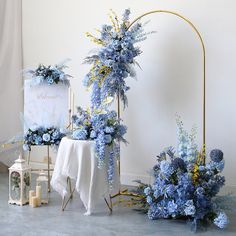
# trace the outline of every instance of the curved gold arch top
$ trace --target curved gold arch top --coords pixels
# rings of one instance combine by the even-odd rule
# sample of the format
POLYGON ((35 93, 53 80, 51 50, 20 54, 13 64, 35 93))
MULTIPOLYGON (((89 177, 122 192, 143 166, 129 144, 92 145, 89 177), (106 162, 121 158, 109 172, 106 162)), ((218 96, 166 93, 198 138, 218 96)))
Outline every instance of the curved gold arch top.
POLYGON ((206 135, 206 63, 205 50, 205 46, 202 37, 200 33, 195 26, 190 20, 179 14, 175 12, 167 10, 154 10, 143 14, 135 19, 135 20, 131 22, 128 28, 129 29, 139 20, 143 17, 150 14, 159 13, 165 13, 174 15, 182 19, 189 24, 194 31, 197 35, 200 41, 202 48, 203 57, 202 55, 203 62, 203 92, 202 107, 203 117, 202 115, 203 129, 203 150, 203 154, 205 154, 206 135))

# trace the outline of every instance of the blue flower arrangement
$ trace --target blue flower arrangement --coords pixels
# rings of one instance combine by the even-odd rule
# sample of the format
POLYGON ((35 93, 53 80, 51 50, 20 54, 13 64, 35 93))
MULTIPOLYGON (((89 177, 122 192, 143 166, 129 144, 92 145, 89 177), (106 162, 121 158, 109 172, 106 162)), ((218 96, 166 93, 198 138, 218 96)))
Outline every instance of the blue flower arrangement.
POLYGON ((154 182, 151 186, 138 181, 139 185, 137 191, 139 197, 133 200, 135 204, 140 204, 140 210, 146 212, 149 219, 154 220, 162 218, 182 218, 191 222, 192 230, 196 231, 199 227, 211 222, 220 228, 225 228, 228 223, 228 216, 221 210, 219 205, 216 200, 216 196, 220 189, 225 184, 225 178, 220 174, 224 167, 223 151, 215 149, 210 152, 210 160, 206 165, 204 152, 198 152, 195 141, 195 128, 190 135, 183 129, 183 123, 177 119, 178 131, 178 143, 177 152, 171 147, 167 148, 157 156, 157 162, 153 169, 154 182))
POLYGON ((113 25, 103 25, 101 30, 97 30, 101 36, 96 37, 89 33, 86 34, 94 42, 101 46, 94 54, 85 58, 84 62, 92 65, 92 66, 89 72, 85 77, 83 82, 86 87, 92 86, 92 91, 91 100, 93 109, 104 105, 104 101, 109 97, 119 96, 125 107, 127 104, 126 92, 130 89, 126 84, 126 77, 135 77, 136 73, 133 67, 138 62, 134 59, 141 54, 141 50, 135 44, 146 39, 147 35, 153 32, 145 33, 144 32, 142 23, 135 23, 129 30, 129 22, 130 10, 126 9, 120 22, 117 15, 111 10, 110 19, 113 25))
POLYGON ((68 74, 67 75, 64 71, 64 69, 68 67, 65 65, 66 61, 63 62, 54 66, 48 65, 50 66, 46 66, 42 64, 41 64, 34 70, 26 70, 25 73, 26 75, 30 75, 31 77, 31 85, 37 85, 43 83, 45 83, 49 85, 61 83, 67 85, 65 86, 70 86, 70 82, 68 78, 73 77, 68 74))
POLYGON ((121 141, 125 143, 128 142, 124 138, 127 128, 121 124, 121 120, 117 119, 117 115, 115 111, 107 111, 101 112, 94 110, 91 115, 90 110, 85 110, 78 106, 77 111, 77 115, 72 115, 72 121, 76 128, 74 130, 72 134, 72 139, 83 140, 95 140, 95 150, 98 160, 98 167, 100 168, 105 165, 105 160, 107 152, 109 157, 108 166, 108 177, 109 183, 112 183, 114 172, 114 164, 115 158, 119 158, 119 142, 121 141))
POLYGON ((23 149, 26 151, 30 151, 32 145, 46 145, 57 146, 59 145, 62 138, 66 135, 64 131, 58 128, 52 127, 47 128, 43 127, 38 127, 36 128, 32 128, 27 131, 24 136, 24 140, 23 149))

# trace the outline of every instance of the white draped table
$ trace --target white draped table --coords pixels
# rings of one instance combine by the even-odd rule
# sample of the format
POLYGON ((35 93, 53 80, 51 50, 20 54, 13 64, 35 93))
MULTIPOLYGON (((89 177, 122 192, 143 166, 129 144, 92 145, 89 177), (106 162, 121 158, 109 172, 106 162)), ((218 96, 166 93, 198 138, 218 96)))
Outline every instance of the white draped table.
POLYGON ((112 189, 109 185, 107 173, 108 159, 108 154, 106 158, 105 165, 101 168, 97 167, 98 160, 95 154, 94 147, 95 143, 92 141, 74 140, 64 137, 61 141, 58 151, 54 170, 51 181, 51 186, 64 198, 68 194, 67 187, 67 178, 69 177, 75 181, 75 189, 79 194, 82 201, 87 211, 85 215, 88 215, 95 211, 98 204, 105 198, 109 197, 109 194, 119 191, 120 181, 118 171, 117 163, 115 160, 113 187, 112 185, 112 189))

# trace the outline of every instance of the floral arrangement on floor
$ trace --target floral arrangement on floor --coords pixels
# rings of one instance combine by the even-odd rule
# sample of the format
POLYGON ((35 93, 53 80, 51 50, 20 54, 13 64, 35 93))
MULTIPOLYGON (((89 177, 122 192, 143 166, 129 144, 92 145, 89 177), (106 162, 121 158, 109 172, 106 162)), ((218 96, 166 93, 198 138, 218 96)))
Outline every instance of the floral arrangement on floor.
POLYGON ((111 25, 103 25, 101 30, 97 30, 101 36, 96 37, 89 33, 86 34, 92 41, 101 46, 98 50, 93 50, 93 54, 85 58, 84 62, 92 65, 92 66, 89 72, 85 77, 83 82, 86 87, 90 87, 92 84, 92 91, 91 100, 93 109, 101 107, 108 97, 112 97, 119 96, 125 107, 127 104, 126 92, 130 89, 126 84, 126 77, 135 77, 136 73, 133 67, 138 62, 134 59, 141 54, 141 50, 135 44, 146 39, 147 35, 153 32, 144 33, 143 26, 145 26, 138 22, 129 29, 130 21, 129 23, 130 10, 126 9, 120 22, 117 15, 111 10, 110 19, 112 23, 111 25))
POLYGON ((98 160, 98 167, 100 168, 105 165, 106 151, 110 152, 109 153, 108 174, 108 179, 111 184, 112 182, 114 173, 114 162, 115 158, 119 158, 119 142, 121 141, 125 143, 127 142, 124 138, 127 128, 121 124, 121 120, 117 119, 117 115, 115 111, 106 111, 102 112, 94 111, 93 110, 92 115, 89 110, 85 110, 78 106, 77 111, 77 115, 72 115, 72 123, 77 127, 73 130, 72 137, 73 139, 82 140, 95 140, 95 150, 98 160))
POLYGON ((64 64, 68 61, 67 60, 63 62, 54 66, 48 65, 50 66, 46 66, 42 64, 40 64, 35 70, 29 69, 31 70, 25 70, 25 74, 30 76, 31 78, 31 85, 38 85, 44 83, 48 84, 49 85, 61 83, 67 86, 70 86, 70 83, 69 78, 73 77, 71 76, 70 75, 65 73, 64 70, 64 69, 68 67, 64 64))
POLYGON ((220 174, 224 167, 224 162, 222 150, 215 149, 210 152, 210 161, 206 163, 206 157, 203 152, 198 152, 197 146, 195 142, 195 128, 190 135, 183 129, 183 123, 177 119, 178 131, 178 146, 176 154, 172 147, 166 148, 157 158, 157 163, 153 168, 154 183, 151 185, 144 184, 138 181, 139 185, 137 192, 140 196, 132 201, 136 204, 140 204, 139 210, 146 212, 149 219, 172 218, 174 219, 181 218, 191 221, 192 228, 195 232, 199 227, 212 222, 220 228, 225 228, 228 223, 228 218, 217 203, 216 196, 220 189, 225 184, 225 178, 220 174))
POLYGON ((23 149, 26 151, 30 151, 32 145, 46 145, 57 146, 59 145, 62 138, 66 135, 64 131, 58 128, 54 127, 47 127, 49 128, 42 127, 38 127, 36 128, 29 128, 27 132, 26 132, 24 136, 24 140, 23 149))

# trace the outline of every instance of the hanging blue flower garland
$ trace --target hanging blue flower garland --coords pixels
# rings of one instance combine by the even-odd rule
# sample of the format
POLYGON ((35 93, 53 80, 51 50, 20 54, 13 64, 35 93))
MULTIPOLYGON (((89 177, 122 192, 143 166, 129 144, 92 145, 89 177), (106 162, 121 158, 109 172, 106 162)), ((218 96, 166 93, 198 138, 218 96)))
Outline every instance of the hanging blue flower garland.
POLYGON ((135 77, 136 74, 134 69, 134 65, 139 63, 134 59, 141 54, 141 50, 135 44, 138 42, 145 40, 147 35, 153 32, 145 33, 144 32, 142 23, 137 23, 129 29, 129 22, 130 10, 126 8, 121 21, 119 21, 117 15, 111 10, 110 19, 113 25, 103 25, 101 30, 96 30, 100 33, 100 37, 96 37, 87 32, 87 36, 100 46, 96 53, 85 58, 84 63, 91 64, 92 66, 89 72, 85 77, 83 82, 86 87, 92 86, 92 93, 91 97, 92 107, 96 109, 104 105, 104 101, 109 97, 113 97, 118 96, 123 101, 124 107, 128 104, 126 93, 129 89, 126 83, 126 77, 135 77))

